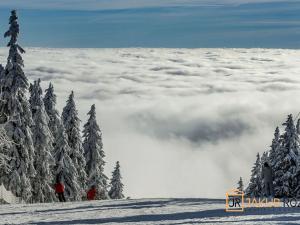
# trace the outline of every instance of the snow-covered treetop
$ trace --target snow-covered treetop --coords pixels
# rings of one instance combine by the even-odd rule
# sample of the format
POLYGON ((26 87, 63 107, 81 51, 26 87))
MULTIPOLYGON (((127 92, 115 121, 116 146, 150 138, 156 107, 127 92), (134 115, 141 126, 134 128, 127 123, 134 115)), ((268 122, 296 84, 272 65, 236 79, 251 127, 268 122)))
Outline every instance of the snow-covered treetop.
POLYGON ((294 155, 298 155, 299 153, 299 138, 297 134, 296 129, 293 118, 292 114, 290 114, 287 119, 285 123, 282 124, 285 126, 285 133, 281 136, 284 149, 291 153, 295 161, 296 160, 294 155))
POLYGON ((122 182, 121 181, 122 177, 120 171, 120 165, 118 160, 116 163, 116 164, 115 168, 112 174, 112 178, 110 182, 111 188, 109 192, 110 197, 113 199, 120 199, 124 198, 123 191, 123 186, 124 186, 122 182))
POLYGON ((7 46, 11 46, 17 43, 17 39, 19 32, 19 25, 17 21, 18 17, 17 16, 16 10, 12 10, 11 13, 11 15, 9 19, 10 28, 9 29, 5 34, 4 37, 12 36, 11 37, 11 39, 7 46))
MULTIPOLYGON (((85 150, 85 154, 89 155, 88 151, 89 152, 95 151, 95 150, 99 151, 99 153, 102 159, 102 161, 105 156, 105 154, 103 150, 102 151, 103 146, 102 139, 102 133, 98 125, 96 118, 96 111, 94 103, 88 113, 89 117, 90 116, 87 122, 84 126, 83 134, 84 140, 84 141, 83 145, 85 150)), ((87 160, 88 162, 91 160, 87 155, 87 160)))
MULTIPOLYGON (((80 120, 78 117, 78 111, 77 111, 74 99, 74 92, 72 91, 68 98, 66 106, 63 108, 62 117, 63 123, 65 127, 66 131, 67 134, 70 135, 69 131, 70 132, 72 132, 72 129, 74 133, 78 133, 79 135, 79 128, 80 120), (75 128, 76 130, 73 129, 75 128)), ((74 146, 69 146, 72 147, 74 146)), ((69 138, 71 137, 67 137, 69 138)))
POLYGON ((32 113, 34 116, 36 109, 37 111, 37 107, 41 107, 43 104, 42 97, 41 99, 42 93, 42 89, 40 85, 41 80, 39 78, 36 82, 35 80, 34 83, 30 85, 29 92, 30 90, 30 97, 29 101, 31 108, 32 113))
POLYGON ((16 10, 12 10, 11 13, 11 17, 10 15, 9 22, 10 26, 8 31, 6 33, 5 31, 4 37, 10 37, 10 41, 8 42, 7 46, 10 47, 10 53, 9 51, 8 61, 11 61, 11 63, 17 63, 23 66, 24 65, 23 62, 22 58, 18 51, 20 51, 20 53, 25 53, 24 49, 20 47, 17 43, 17 39, 19 34, 19 25, 17 21, 18 17, 17 16, 16 10))
POLYGON ((57 111, 55 110, 56 102, 56 96, 54 92, 54 88, 51 82, 50 83, 48 89, 45 90, 45 94, 44 101, 45 108, 48 113, 50 112, 57 111))
POLYGON ((244 191, 244 186, 243 181, 241 176, 240 178, 237 184, 238 184, 238 185, 237 189, 241 192, 244 191))

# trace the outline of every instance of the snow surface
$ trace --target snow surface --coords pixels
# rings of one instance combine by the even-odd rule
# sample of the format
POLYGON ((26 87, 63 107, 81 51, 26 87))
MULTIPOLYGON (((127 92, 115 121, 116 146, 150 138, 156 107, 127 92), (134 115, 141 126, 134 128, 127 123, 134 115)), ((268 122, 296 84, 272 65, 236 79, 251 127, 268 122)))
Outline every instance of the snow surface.
MULTIPOLYGON (((86 121, 91 104, 96 104, 98 122, 103 132, 103 141, 107 164, 105 172, 110 175, 116 161, 120 161, 125 188, 125 195, 133 198, 150 197, 200 197, 223 198, 227 190, 234 188, 241 175, 247 185, 250 173, 257 152, 263 152, 269 148, 276 127, 286 120, 286 115, 292 113, 296 116, 300 110, 300 50, 262 49, 60 49, 24 48, 28 51, 24 55, 25 71, 30 80, 41 78, 43 88, 47 87, 49 81, 53 82, 58 98, 58 107, 60 114, 70 92, 74 90, 82 126, 86 121)), ((0 61, 5 63, 8 49, 3 47, 0 51, 0 61)))
POLYGON ((202 199, 142 199, 138 200, 128 200, 81 202, 45 204, 19 205, 0 205, 0 215, 1 217, 0 224, 38 224, 43 225, 66 224, 72 225, 79 224, 117 224, 121 223, 126 224, 203 224, 231 224, 235 222, 234 224, 295 224, 300 223, 300 217, 299 208, 266 208, 262 209, 256 208, 249 208, 243 213, 231 213, 225 212, 224 208, 225 204, 224 200, 202 199))

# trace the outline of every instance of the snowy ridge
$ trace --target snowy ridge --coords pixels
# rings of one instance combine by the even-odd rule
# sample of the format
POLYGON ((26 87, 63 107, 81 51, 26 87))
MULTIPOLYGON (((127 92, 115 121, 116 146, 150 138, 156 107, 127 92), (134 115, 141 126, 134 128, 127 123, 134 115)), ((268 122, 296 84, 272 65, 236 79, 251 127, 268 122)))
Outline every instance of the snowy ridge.
POLYGON ((226 224, 256 224, 272 224, 297 223, 300 218, 299 208, 266 208, 262 209, 256 208, 249 208, 243 213, 228 213, 224 211, 225 203, 224 199, 181 199, 151 199, 103 201, 82 202, 54 203, 24 205, 12 205, 0 206, 0 213, 1 219, 0 224, 38 224, 43 225, 66 224, 114 224, 118 223, 129 224, 186 224, 191 223, 202 224, 200 223, 213 224, 219 223, 226 224))

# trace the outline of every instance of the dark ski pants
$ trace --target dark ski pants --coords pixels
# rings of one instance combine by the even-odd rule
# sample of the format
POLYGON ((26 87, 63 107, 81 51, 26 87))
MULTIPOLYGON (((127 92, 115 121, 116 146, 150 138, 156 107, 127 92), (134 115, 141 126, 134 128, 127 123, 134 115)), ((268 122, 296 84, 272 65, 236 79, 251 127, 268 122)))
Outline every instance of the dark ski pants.
POLYGON ((65 193, 58 193, 58 198, 60 202, 66 202, 66 200, 64 194, 65 193))
POLYGON ((273 186, 272 182, 265 182, 265 189, 264 193, 265 191, 265 196, 274 196, 273 186))

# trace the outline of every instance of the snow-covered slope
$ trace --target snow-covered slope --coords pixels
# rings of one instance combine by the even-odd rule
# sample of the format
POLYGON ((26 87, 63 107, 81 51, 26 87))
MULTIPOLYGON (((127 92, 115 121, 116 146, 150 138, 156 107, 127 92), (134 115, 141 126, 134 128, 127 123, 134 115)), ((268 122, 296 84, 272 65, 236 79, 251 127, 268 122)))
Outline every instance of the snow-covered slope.
POLYGON ((258 209, 248 209, 243 213, 227 213, 224 209, 224 200, 201 199, 142 199, 140 200, 99 201, 90 202, 72 203, 39 204, 27 205, 4 205, 0 206, 0 224, 36 224, 45 225, 66 224, 70 225, 85 224, 120 224, 118 223, 128 224, 200 224, 204 223, 209 224, 231 224, 235 222, 234 224, 281 224, 286 223, 293 224, 300 223, 300 214, 298 208, 280 208, 258 209))

